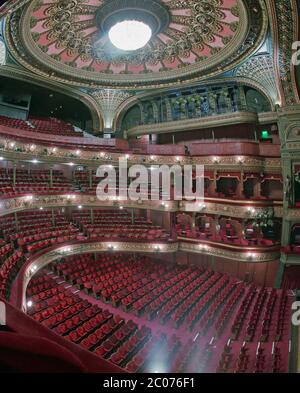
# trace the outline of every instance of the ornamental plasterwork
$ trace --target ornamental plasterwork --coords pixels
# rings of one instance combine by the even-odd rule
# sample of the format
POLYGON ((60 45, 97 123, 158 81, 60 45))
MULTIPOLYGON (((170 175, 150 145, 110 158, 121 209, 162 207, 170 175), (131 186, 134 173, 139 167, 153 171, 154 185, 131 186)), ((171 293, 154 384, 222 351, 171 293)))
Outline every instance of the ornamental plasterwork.
POLYGON ((276 37, 278 41, 278 54, 277 52, 278 62, 279 82, 281 83, 283 90, 285 103, 287 106, 299 104, 300 102, 295 79, 295 70, 291 61, 293 53, 292 47, 292 43, 298 40, 299 17, 297 11, 297 0, 273 0, 272 5, 275 10, 277 21, 277 26, 276 37))
MULTIPOLYGON (((115 64, 111 62, 113 69, 113 78, 111 72, 104 72, 107 68, 103 67, 103 63, 97 64, 96 71, 89 71, 91 62, 84 57, 88 54, 78 54, 74 53, 82 46, 77 46, 75 38, 73 48, 68 48, 63 62, 53 57, 47 48, 43 51, 38 45, 40 38, 33 37, 33 30, 42 24, 30 21, 33 12, 39 12, 34 7, 37 1, 33 0, 22 17, 22 31, 20 35, 19 26, 20 16, 17 12, 11 16, 11 20, 7 24, 6 35, 8 44, 13 55, 18 58, 19 62, 32 71, 41 74, 48 74, 53 79, 83 86, 99 85, 108 87, 129 89, 144 88, 152 88, 154 81, 156 86, 165 86, 178 84, 179 79, 197 80, 219 74, 227 69, 232 68, 257 48, 265 36, 267 25, 267 20, 263 2, 258 0, 250 0, 249 8, 250 12, 250 29, 247 13, 242 0, 234 0, 235 7, 230 0, 228 4, 218 0, 200 3, 193 0, 187 1, 189 8, 193 3, 195 8, 200 7, 198 16, 194 16, 208 34, 214 23, 216 30, 214 41, 210 41, 211 50, 204 49, 197 54, 188 54, 190 50, 187 44, 186 64, 183 56, 179 57, 181 61, 169 57, 168 52, 163 52, 168 60, 158 60, 164 64, 152 65, 152 72, 139 73, 137 64, 133 64, 133 71, 122 73, 122 63, 115 64), (231 41, 222 39, 222 33, 230 36, 229 30, 234 18, 238 18, 238 26, 231 41), (225 18, 225 23, 222 29, 213 17, 212 7, 220 7, 221 13, 217 12, 216 16, 225 18), (200 10, 205 6, 211 22, 205 27, 203 22, 207 20, 207 15, 200 10), (41 64, 37 67, 33 65, 32 56, 41 64), (77 70, 74 74, 74 64, 77 70)), ((48 33, 48 26, 42 26, 43 31, 35 33, 43 36, 42 41, 44 46, 44 39, 48 33)), ((164 43, 160 43, 159 48, 165 46, 171 39, 168 32, 164 32, 167 38, 164 43)), ((178 12, 181 12, 183 2, 169 2, 178 8, 178 12)), ((60 50, 67 50, 58 45, 53 54, 60 56, 60 50)), ((69 10, 65 12, 66 24, 73 14, 69 10)), ((64 46, 72 34, 67 34, 71 28, 64 30, 67 35, 64 39, 64 46)), ((82 22, 82 28, 91 28, 89 20, 82 22)), ((186 33, 185 29, 179 29, 181 35, 186 33)), ((81 25, 77 18, 74 27, 81 25)), ((156 53, 150 45, 149 53, 156 53)), ((84 10, 90 6, 86 3, 82 9, 84 10)), ((176 36, 176 42, 181 43, 181 39, 176 36)), ((66 8, 68 2, 61 0, 66 8)), ((184 14, 188 15, 185 5, 184 14)), ((174 25, 183 22, 178 20, 174 25)), ((191 39, 190 34, 185 40, 191 39)), ((128 64, 124 66, 128 70, 128 64)), ((193 26, 192 22, 189 26, 193 26)), ((193 34, 197 34, 196 30, 193 34)))
MULTIPOLYGON (((120 153, 97 153, 89 151, 81 151, 80 157, 76 154, 76 150, 70 150, 57 147, 54 153, 53 147, 46 147, 43 145, 35 145, 32 152, 32 144, 18 142, 12 139, 2 139, 0 141, 0 151, 2 156, 6 159, 12 161, 32 160, 38 157, 42 162, 46 162, 50 164, 71 162, 75 165, 84 165, 96 168, 102 164, 109 164, 118 163, 120 158, 124 158, 124 154, 120 153)), ((236 166, 239 162, 239 157, 235 156, 224 156, 218 157, 218 161, 215 162, 216 157, 211 156, 203 156, 193 157, 193 161, 188 157, 180 156, 180 164, 196 164, 206 166, 207 170, 236 170, 236 166)), ((249 171, 262 172, 281 173, 281 158, 269 158, 245 156, 240 170, 249 171)), ((130 154, 128 161, 128 165, 139 164, 149 165, 173 164, 178 162, 175 156, 161 156, 157 155, 153 156, 136 154, 130 154)))
POLYGON ((239 77, 246 77, 258 82, 261 87, 265 92, 267 96, 271 97, 274 105, 280 103, 280 98, 278 94, 278 90, 275 77, 275 70, 273 57, 270 55, 259 55, 249 59, 238 68, 235 74, 239 77))
MULTIPOLYGON (((0 200, 0 216, 5 216, 17 212, 28 210, 43 208, 72 207, 76 207, 82 205, 88 208, 111 207, 118 207, 120 203, 126 208, 131 208, 152 210, 164 212, 190 211, 209 214, 221 215, 230 217, 245 218, 251 218, 251 214, 248 207, 255 208, 256 212, 263 211, 265 207, 260 207, 259 201, 239 201, 241 205, 237 206, 233 201, 226 200, 226 204, 219 202, 211 202, 205 197, 205 208, 198 206, 200 202, 186 202, 168 201, 167 205, 162 205, 161 201, 141 201, 137 202, 131 201, 114 202, 112 201, 102 202, 97 199, 96 195, 80 195, 76 194, 64 195, 53 195, 35 195, 28 199, 28 197, 16 197, 9 199, 0 200)), ((282 217, 282 207, 276 205, 275 210, 275 217, 282 217)), ((263 206, 273 205, 271 200, 263 206)))
POLYGON ((1 39, 0 41, 0 66, 1 66, 5 65, 6 61, 6 48, 5 44, 1 39))
POLYGON ((91 95, 99 105, 104 121, 104 128, 108 129, 112 129, 115 117, 119 107, 123 103, 133 95, 126 92, 109 89, 102 89, 100 90, 95 90, 90 93, 91 95))

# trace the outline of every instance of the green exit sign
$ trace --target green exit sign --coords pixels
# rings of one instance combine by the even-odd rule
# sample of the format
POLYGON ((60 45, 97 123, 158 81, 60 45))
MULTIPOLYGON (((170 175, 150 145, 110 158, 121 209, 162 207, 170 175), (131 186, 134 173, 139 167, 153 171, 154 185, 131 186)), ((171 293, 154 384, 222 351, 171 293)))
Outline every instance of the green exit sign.
POLYGON ((269 132, 265 130, 261 132, 261 135, 262 139, 269 139, 270 137, 269 132))

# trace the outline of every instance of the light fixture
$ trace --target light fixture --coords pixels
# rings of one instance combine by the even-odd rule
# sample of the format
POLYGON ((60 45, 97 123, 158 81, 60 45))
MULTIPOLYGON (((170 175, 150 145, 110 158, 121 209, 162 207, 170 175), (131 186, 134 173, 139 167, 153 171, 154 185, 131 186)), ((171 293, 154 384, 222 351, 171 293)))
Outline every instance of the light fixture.
POLYGON ((32 301, 28 301, 27 303, 27 307, 30 308, 33 306, 33 302, 32 301))
POLYGON ((44 208, 42 207, 40 207, 40 210, 44 210, 44 208))
POLYGON ((10 146, 12 149, 15 145, 15 143, 13 142, 12 143, 11 141, 10 146))
POLYGON ((152 35, 152 31, 150 27, 146 24, 142 22, 135 20, 124 20, 124 21, 116 23, 109 31, 108 35, 111 42, 115 47, 121 50, 126 51, 134 51, 144 47, 150 40, 152 35))
POLYGON ((78 209, 82 209, 82 205, 80 205, 79 204, 78 209))
POLYGON ((4 157, 0 157, 0 161, 3 161, 4 159, 4 157))
POLYGON ((76 155, 80 155, 81 153, 80 149, 79 151, 78 149, 76 152, 76 155))
POLYGON ((72 167, 72 166, 76 165, 72 162, 68 163, 68 165, 72 167))
POLYGON ((37 164, 39 162, 37 161, 39 160, 36 159, 32 160, 33 165, 34 164, 37 164))

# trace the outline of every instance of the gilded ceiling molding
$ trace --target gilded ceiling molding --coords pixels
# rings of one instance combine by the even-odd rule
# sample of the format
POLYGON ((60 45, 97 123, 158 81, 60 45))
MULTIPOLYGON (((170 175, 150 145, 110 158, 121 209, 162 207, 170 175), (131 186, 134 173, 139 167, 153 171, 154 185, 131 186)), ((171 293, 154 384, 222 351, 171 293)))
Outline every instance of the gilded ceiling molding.
POLYGON ((260 55, 252 57, 236 69, 236 77, 246 77, 255 80, 261 87, 264 90, 268 97, 270 97, 274 106, 280 104, 280 98, 278 95, 278 90, 275 77, 275 70, 273 57, 270 55, 260 55))
POLYGON ((294 41, 298 41, 298 32, 299 18, 296 0, 271 0, 266 2, 270 17, 273 42, 276 76, 277 85, 281 96, 281 106, 297 105, 300 101, 296 82, 295 69, 291 61, 293 53, 292 44, 294 41))
MULTIPOLYGON (((32 6, 36 4, 34 0, 24 11, 23 15, 17 15, 18 11, 10 17, 6 26, 6 38, 12 55, 25 67, 36 73, 47 75, 56 80, 75 85, 94 88, 107 87, 124 90, 149 89, 156 87, 162 87, 179 86, 184 81, 194 82, 218 75, 236 66, 258 48, 265 38, 268 22, 263 0, 249 0, 246 8, 242 0, 235 0, 239 7, 234 7, 231 1, 228 6, 232 10, 234 17, 238 15, 240 19, 236 31, 236 35, 229 43, 226 38, 223 48, 212 48, 209 56, 203 52, 198 61, 192 64, 177 64, 174 55, 167 57, 168 64, 173 64, 170 69, 165 65, 156 72, 138 73, 117 72, 112 75, 101 71, 93 72, 89 70, 90 65, 85 69, 81 66, 75 74, 74 68, 64 64, 39 49, 32 37, 30 27, 35 30, 35 24, 25 23, 25 19, 31 16, 32 6), (23 39, 20 40, 19 28, 20 26, 23 39), (36 61, 40 63, 39 67, 35 66, 36 61), (238 42, 245 44, 239 46, 238 42), (247 7, 249 14, 245 11, 247 7), (14 35, 12 39, 10 33, 14 35), (31 56, 35 58, 34 62, 31 56), (20 17, 21 21, 19 26, 20 17)), ((78 40, 72 40, 72 46, 68 50, 68 55, 78 57, 75 53, 80 46, 78 40)), ((196 3, 195 12, 202 12, 202 18, 197 19, 198 23, 202 23, 207 16, 203 11, 204 3, 196 3)), ((64 29, 66 42, 70 43, 71 31, 64 29)), ((186 4, 174 3, 179 9, 186 8, 186 4)), ((207 2, 206 9, 211 11, 213 6, 211 2, 207 2)), ((151 56, 156 53, 153 48, 146 52, 151 56)), ((195 0, 188 0, 189 7, 193 5, 195 0)), ((84 5, 88 9, 93 7, 92 3, 84 5)), ((86 62, 85 55, 81 54, 81 61, 86 62)), ((113 68, 118 69, 120 63, 116 62, 113 68)), ((179 39, 176 39, 174 43, 185 43, 179 39)), ((183 23, 183 18, 179 18, 178 22, 183 23)), ((87 24, 82 25, 83 29, 87 28, 87 24)), ((57 46, 58 54, 61 48, 57 46)), ((97 67, 102 67, 101 61, 97 67)), ((139 66, 135 64, 135 71, 139 66)), ((50 13, 55 10, 51 8, 50 13)), ((66 2, 65 6, 70 7, 66 2)), ((186 39, 191 39, 190 35, 186 39)))
POLYGON ((0 75, 21 81, 44 87, 66 95, 80 101, 82 103, 88 108, 91 114, 93 124, 93 128, 96 132, 103 129, 103 119, 97 103, 94 98, 87 93, 79 89, 58 82, 48 77, 48 78, 34 74, 25 70, 16 67, 11 65, 5 65, 0 68, 0 75))

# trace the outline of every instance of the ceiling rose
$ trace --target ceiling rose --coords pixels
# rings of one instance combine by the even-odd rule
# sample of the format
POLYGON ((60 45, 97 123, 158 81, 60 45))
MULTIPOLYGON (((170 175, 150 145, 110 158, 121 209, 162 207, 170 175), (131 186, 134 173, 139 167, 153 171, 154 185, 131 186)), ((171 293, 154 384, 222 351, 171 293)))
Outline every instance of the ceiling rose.
POLYGON ((153 86, 153 84, 169 85, 180 80, 200 79, 228 69, 232 63, 240 60, 258 47, 264 37, 267 26, 260 0, 249 0, 252 6, 247 7, 243 0, 73 0, 32 0, 27 6, 11 15, 7 24, 6 32, 11 51, 23 65, 38 73, 49 72, 59 80, 76 82, 83 85, 98 84, 104 86, 131 88, 153 86), (144 23, 151 29, 152 35, 135 49, 112 44, 111 36, 115 25, 128 20, 144 23))

